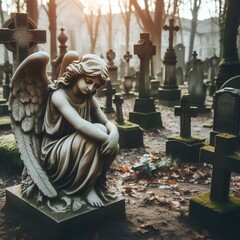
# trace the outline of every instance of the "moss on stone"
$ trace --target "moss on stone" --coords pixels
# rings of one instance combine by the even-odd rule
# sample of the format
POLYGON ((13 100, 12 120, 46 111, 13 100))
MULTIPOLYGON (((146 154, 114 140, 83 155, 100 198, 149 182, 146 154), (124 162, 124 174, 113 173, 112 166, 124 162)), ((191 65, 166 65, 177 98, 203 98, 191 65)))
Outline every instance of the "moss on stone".
POLYGON ((197 203, 213 210, 214 211, 221 213, 223 213, 228 212, 240 207, 240 198, 235 196, 229 196, 229 200, 227 202, 221 203, 214 202, 210 200, 210 192, 205 192, 193 197, 191 200, 197 203))
POLYGON ((20 155, 18 149, 16 145, 15 139, 13 134, 8 134, 10 135, 5 135, 1 137, 0 138, 0 155, 1 157, 0 164, 7 168, 9 170, 14 170, 18 171, 22 169, 23 167, 23 163, 20 158, 20 155))
POLYGON ((115 125, 120 128, 127 128, 125 129, 132 128, 139 128, 141 127, 137 124, 131 122, 125 121, 124 124, 117 124, 119 123, 115 122, 115 125))

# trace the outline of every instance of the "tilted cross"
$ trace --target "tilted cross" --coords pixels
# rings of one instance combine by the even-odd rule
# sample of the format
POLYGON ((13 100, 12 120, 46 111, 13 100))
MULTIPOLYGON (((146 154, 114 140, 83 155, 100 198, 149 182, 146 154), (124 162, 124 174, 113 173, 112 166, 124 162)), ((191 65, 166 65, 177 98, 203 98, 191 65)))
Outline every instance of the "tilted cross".
POLYGON ((197 115, 197 107, 190 107, 190 105, 189 94, 186 94, 182 96, 181 101, 181 106, 175 106, 174 109, 174 115, 176 116, 180 116, 180 135, 181 137, 190 138, 191 136, 191 117, 196 117, 197 115))
POLYGON ((169 26, 165 25, 164 24, 163 29, 167 31, 168 29, 169 31, 169 49, 173 49, 173 33, 174 31, 178 31, 179 30, 179 26, 174 26, 174 19, 169 19, 169 26))
POLYGON ((38 43, 46 43, 46 30, 37 30, 35 25, 33 21, 29 18, 27 13, 12 13, 10 19, 5 22, 0 30, 0 43, 4 44, 8 50, 13 52, 14 71, 18 65, 30 54, 30 49, 38 43))
POLYGON ((134 45, 134 54, 138 55, 140 59, 140 65, 139 92, 139 98, 149 98, 150 96, 149 83, 149 62, 152 57, 152 56, 156 54, 156 45, 155 47, 150 39, 150 37, 149 33, 141 33, 140 35, 140 39, 138 42, 138 44, 134 45))
POLYGON ((121 125, 122 124, 124 124, 124 121, 122 107, 123 99, 121 95, 117 94, 116 94, 114 99, 113 102, 116 106, 116 111, 117 123, 121 125))

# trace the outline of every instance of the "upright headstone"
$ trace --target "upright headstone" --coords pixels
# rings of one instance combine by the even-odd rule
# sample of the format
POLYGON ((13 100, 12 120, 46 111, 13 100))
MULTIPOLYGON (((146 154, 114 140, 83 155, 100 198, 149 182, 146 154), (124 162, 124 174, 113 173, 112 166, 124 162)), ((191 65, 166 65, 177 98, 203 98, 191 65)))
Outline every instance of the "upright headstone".
POLYGON ((140 39, 138 44, 134 45, 134 54, 137 54, 140 59, 140 64, 139 87, 139 94, 137 99, 136 97, 134 108, 134 112, 129 112, 129 118, 130 122, 136 123, 140 125, 144 129, 149 129, 158 128, 162 127, 162 124, 160 112, 157 112, 155 106, 153 98, 150 98, 149 70, 150 60, 156 51, 156 47, 152 43, 150 39, 150 35, 147 33, 140 33, 140 39))
POLYGON ((121 148, 137 148, 143 146, 143 131, 140 127, 139 125, 129 122, 124 121, 123 113, 122 109, 123 99, 121 95, 120 94, 116 94, 114 99, 113 102, 115 103, 116 107, 116 125, 118 129, 119 133, 119 144, 121 148))
POLYGON ((205 105, 206 93, 207 87, 203 80, 204 80, 204 77, 203 64, 201 60, 195 60, 193 63, 192 68, 188 74, 188 92, 190 95, 190 101, 191 105, 196 106, 198 109, 199 113, 207 113, 211 112, 211 107, 209 107, 205 105))
POLYGON ((4 44, 9 51, 13 52, 13 72, 21 62, 30 54, 32 49, 39 43, 46 43, 46 30, 38 30, 34 22, 29 18, 27 13, 11 13, 10 19, 5 22, 0 30, 0 43, 4 44))
POLYGON ((107 63, 108 65, 109 76, 112 84, 112 87, 116 89, 116 91, 117 93, 120 89, 120 85, 118 79, 118 67, 114 64, 114 60, 116 56, 115 52, 111 49, 106 53, 106 57, 108 61, 107 63))
POLYGON ((218 65, 220 60, 219 59, 215 54, 214 56, 210 58, 210 65, 209 72, 210 72, 209 76, 210 80, 209 89, 209 95, 212 96, 213 96, 217 88, 216 82, 216 78, 218 71, 218 65))
POLYGON ((181 68, 183 69, 181 70, 185 70, 185 46, 182 44, 177 44, 174 48, 176 55, 177 61, 176 65, 176 69, 180 67, 181 68))
POLYGON ((130 61, 132 57, 132 56, 128 50, 127 52, 124 56, 125 62, 126 62, 125 73, 123 84, 124 90, 124 97, 127 97, 134 96, 133 92, 131 91, 133 87, 133 75, 131 75, 130 70, 130 61))
POLYGON ((68 39, 68 38, 64 32, 64 28, 61 28, 60 30, 61 32, 58 37, 58 40, 60 44, 59 47, 59 56, 58 56, 53 60, 52 61, 52 80, 54 80, 58 78, 60 73, 61 65, 63 58, 67 51, 67 48, 66 43, 68 39))
POLYGON ((175 157, 184 162, 198 162, 199 160, 199 151, 203 144, 204 139, 200 139, 196 137, 192 137, 191 134, 191 117, 196 117, 197 115, 197 108, 195 107, 191 107, 190 104, 190 98, 189 94, 186 94, 182 96, 181 101, 181 106, 175 106, 174 108, 174 112, 175 116, 180 116, 180 136, 172 136, 168 137, 168 139, 166 143, 166 154, 175 157))
POLYGON ((163 105, 170 106, 174 106, 177 102, 178 104, 181 96, 181 90, 178 88, 176 76, 176 63, 177 61, 175 51, 173 47, 173 41, 174 31, 178 31, 179 27, 178 26, 174 26, 174 19, 170 19, 169 22, 169 26, 166 25, 162 28, 165 30, 169 30, 169 46, 165 54, 163 63, 165 64, 165 77, 163 85, 159 88, 159 99, 161 104, 163 105))

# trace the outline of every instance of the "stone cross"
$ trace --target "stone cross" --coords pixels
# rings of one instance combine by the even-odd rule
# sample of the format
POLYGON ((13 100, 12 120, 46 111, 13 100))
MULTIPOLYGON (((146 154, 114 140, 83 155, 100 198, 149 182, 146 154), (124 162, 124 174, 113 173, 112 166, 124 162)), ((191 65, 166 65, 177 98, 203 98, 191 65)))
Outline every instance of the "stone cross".
POLYGON ((20 63, 30 54, 30 49, 38 43, 46 43, 46 30, 37 30, 35 25, 33 21, 29 18, 27 13, 12 13, 10 19, 5 22, 0 30, 0 43, 4 44, 8 50, 13 52, 13 65, 14 71, 20 63))
POLYGON ((174 109, 174 115, 176 116, 180 116, 180 136, 186 138, 190 138, 191 136, 191 117, 196 117, 197 115, 197 107, 190 107, 190 105, 189 94, 186 94, 182 96, 181 101, 181 106, 175 106, 174 109))
POLYGON ((104 94, 105 92, 106 98, 106 104, 104 110, 105 113, 110 113, 114 112, 114 110, 112 106, 112 97, 116 92, 117 91, 113 88, 112 87, 111 81, 109 81, 111 80, 107 81, 106 87, 107 88, 103 89, 104 94))
POLYGON ((128 77, 129 73, 129 64, 130 60, 132 57, 132 56, 128 50, 127 52, 124 56, 124 58, 126 62, 126 74, 128 77))
POLYGON ((210 199, 215 202, 223 203, 229 200, 229 193, 231 177, 231 172, 235 172, 240 173, 240 163, 239 150, 237 150, 239 144, 239 140, 238 136, 230 134, 224 133, 220 134, 216 135, 215 142, 215 147, 208 145, 201 148, 200 153, 200 161, 213 165, 211 184, 210 195, 210 199))
POLYGON ((117 123, 121 125, 124 124, 124 121, 122 107, 123 99, 121 95, 120 94, 116 94, 114 99, 113 102, 116 106, 116 113, 117 123))
POLYGON ((167 31, 168 29, 169 31, 169 49, 173 49, 173 35, 174 31, 178 31, 179 30, 179 26, 174 26, 174 19, 169 19, 169 26, 167 25, 165 25, 164 24, 163 29, 167 31))
POLYGON ((152 56, 156 54, 156 45, 155 47, 150 39, 150 37, 149 33, 141 33, 140 35, 140 39, 138 42, 138 44, 134 45, 134 54, 138 55, 140 59, 140 69, 139 88, 139 98, 148 98, 150 97, 149 76, 149 61, 151 60, 152 56))

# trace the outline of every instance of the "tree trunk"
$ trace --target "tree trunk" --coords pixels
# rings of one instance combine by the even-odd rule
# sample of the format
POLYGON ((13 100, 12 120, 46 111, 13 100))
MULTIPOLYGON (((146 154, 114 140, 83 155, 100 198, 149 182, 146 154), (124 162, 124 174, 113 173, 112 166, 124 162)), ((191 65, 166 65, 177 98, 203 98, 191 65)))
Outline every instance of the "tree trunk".
POLYGON ((28 13, 30 18, 33 20, 37 27, 38 25, 38 1, 36 0, 28 0, 26 1, 27 11, 28 13))

